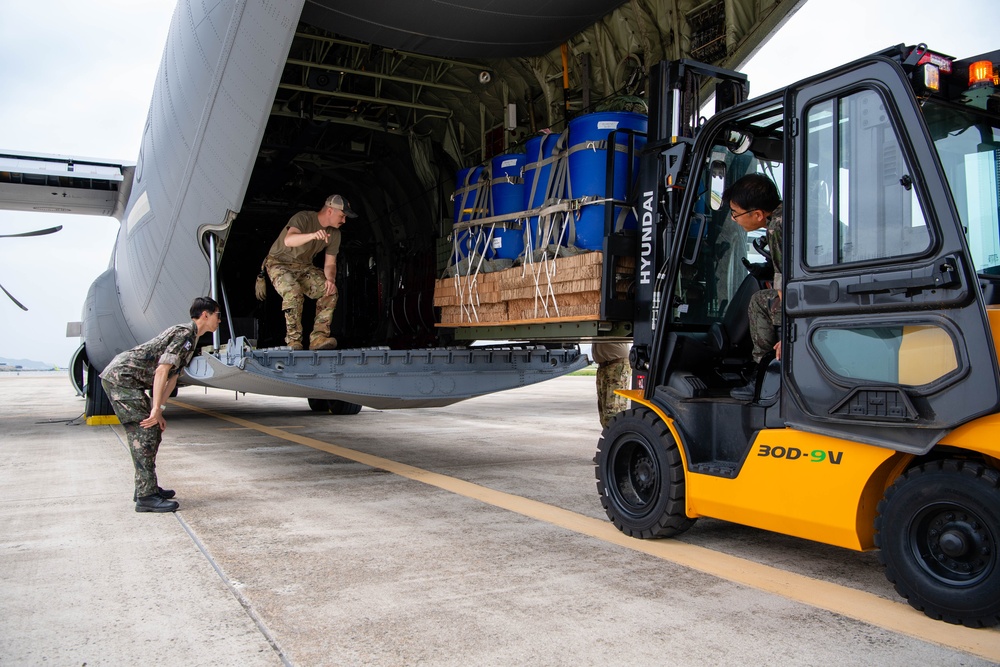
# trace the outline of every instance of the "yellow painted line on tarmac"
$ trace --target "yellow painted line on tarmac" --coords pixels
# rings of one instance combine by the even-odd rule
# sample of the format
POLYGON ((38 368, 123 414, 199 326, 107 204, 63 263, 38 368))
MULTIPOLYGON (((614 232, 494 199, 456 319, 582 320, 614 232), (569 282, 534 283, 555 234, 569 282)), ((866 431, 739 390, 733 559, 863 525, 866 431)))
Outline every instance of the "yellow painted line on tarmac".
MULTIPOLYGON (((248 426, 237 426, 233 427, 223 427, 217 430, 226 431, 253 430, 260 430, 256 428, 248 426)), ((297 429, 304 428, 304 425, 277 425, 271 428, 282 429, 297 429)), ((191 406, 184 405, 184 407, 189 407, 191 406)))
POLYGON ((537 501, 495 490, 459 479, 278 429, 171 399, 172 404, 212 417, 382 470, 581 534, 721 578, 922 640, 968 653, 1000 663, 1000 631, 993 629, 973 629, 933 620, 902 602, 891 601, 873 594, 779 569, 676 540, 641 540, 626 536, 607 521, 595 519, 537 501))

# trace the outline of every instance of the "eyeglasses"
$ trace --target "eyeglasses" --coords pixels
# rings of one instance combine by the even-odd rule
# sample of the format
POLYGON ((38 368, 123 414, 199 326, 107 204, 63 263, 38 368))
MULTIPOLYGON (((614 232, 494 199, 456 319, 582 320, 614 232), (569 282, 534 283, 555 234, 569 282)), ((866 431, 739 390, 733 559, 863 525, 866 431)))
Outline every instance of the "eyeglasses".
POLYGON ((731 212, 731 216, 734 221, 737 221, 740 217, 745 215, 760 210, 758 209, 750 209, 738 214, 731 212))

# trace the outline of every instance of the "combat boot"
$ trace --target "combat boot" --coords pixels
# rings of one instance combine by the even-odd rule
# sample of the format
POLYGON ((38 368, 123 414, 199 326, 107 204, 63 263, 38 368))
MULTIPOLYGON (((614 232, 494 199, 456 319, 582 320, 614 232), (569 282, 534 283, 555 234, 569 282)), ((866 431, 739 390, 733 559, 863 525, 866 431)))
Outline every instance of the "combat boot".
MULTIPOLYGON (((174 490, 164 489, 158 486, 155 494, 153 495, 158 495, 163 498, 168 500, 174 498, 176 494, 174 490)), ((137 491, 134 491, 133 498, 134 502, 138 500, 137 491)))
POLYGON ((337 348, 337 339, 330 337, 317 337, 315 338, 311 338, 310 343, 310 350, 332 350, 337 348))
POLYGON ((179 504, 175 501, 165 499, 158 495, 152 495, 138 498, 135 505, 135 512, 142 512, 165 513, 177 511, 179 504))

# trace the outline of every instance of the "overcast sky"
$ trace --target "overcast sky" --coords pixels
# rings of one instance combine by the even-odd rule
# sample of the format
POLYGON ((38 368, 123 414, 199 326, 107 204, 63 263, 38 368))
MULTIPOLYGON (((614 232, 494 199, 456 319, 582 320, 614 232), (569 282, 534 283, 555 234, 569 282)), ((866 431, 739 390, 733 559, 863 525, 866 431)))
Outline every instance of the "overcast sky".
MULTIPOLYGON (((1 0, 0 11, 0 89, 0 149, 85 156, 134 162, 175 0, 1 0)), ((925 42, 932 48, 960 58, 1000 47, 1000 37, 996 37, 994 0, 809 0, 747 66, 753 97, 893 44, 925 42)), ((66 322, 79 321, 90 282, 108 266, 119 223, 105 218, 0 212, 0 234, 17 233, 61 224, 65 228, 56 235, 23 239, 0 239, 0 283, 30 309, 24 313, 0 293, 0 357, 40 361, 66 366, 80 339, 65 337, 66 322)))

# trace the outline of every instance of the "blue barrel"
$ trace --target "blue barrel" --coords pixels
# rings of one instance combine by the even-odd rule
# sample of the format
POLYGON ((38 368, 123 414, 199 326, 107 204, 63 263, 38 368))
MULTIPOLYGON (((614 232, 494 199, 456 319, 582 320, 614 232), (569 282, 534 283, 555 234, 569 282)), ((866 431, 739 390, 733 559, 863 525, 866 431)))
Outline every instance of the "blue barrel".
MULTIPOLYGON (((644 134, 647 130, 647 116, 630 112, 598 112, 577 117, 569 123, 569 189, 573 199, 587 196, 612 197, 617 200, 626 199, 638 174, 639 163, 638 156, 645 143, 645 136, 636 136, 634 158, 632 168, 633 183, 627 180, 628 164, 627 153, 620 150, 615 150, 614 167, 614 191, 606 194, 607 158, 606 148, 601 147, 608 139, 610 133, 616 130, 632 130, 644 134)), ((602 250, 604 233, 604 205, 589 205, 582 208, 575 225, 576 238, 575 245, 579 248, 590 250, 602 250)), ((627 147, 629 138, 625 132, 617 132, 615 136, 615 143, 622 147, 627 147)), ((636 229, 636 216, 630 212, 624 224, 624 229, 636 229)))
MULTIPOLYGON (((523 210, 534 208, 542 205, 546 199, 546 194, 555 172, 555 161, 543 165, 539 163, 551 157, 559 140, 560 134, 544 134, 530 138, 526 144, 526 161, 523 173, 523 210)), ((538 220, 537 215, 528 219, 526 223, 531 231, 532 248, 538 248, 540 243, 537 236, 538 220)), ((554 192, 549 193, 549 197, 565 198, 565 191, 554 192)))
MULTIPOLYGON (((456 190, 453 196, 453 215, 455 223, 470 221, 475 217, 486 217, 487 212, 488 195, 483 165, 458 170, 456 178, 456 190)), ((450 261, 453 265, 470 256, 471 251, 481 242, 481 235, 478 229, 465 228, 456 232, 458 241, 457 248, 450 261)), ((483 252, 484 248, 479 248, 479 253, 483 252)))
MULTIPOLYGON (((494 157, 491 161, 491 193, 492 207, 489 215, 494 216, 516 213, 523 210, 523 184, 521 174, 525 161, 525 154, 507 154, 494 157)), ((498 226, 495 230, 492 242, 493 256, 498 259, 517 259, 524 251, 524 233, 521 227, 502 228, 498 226)))

